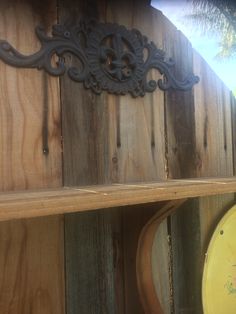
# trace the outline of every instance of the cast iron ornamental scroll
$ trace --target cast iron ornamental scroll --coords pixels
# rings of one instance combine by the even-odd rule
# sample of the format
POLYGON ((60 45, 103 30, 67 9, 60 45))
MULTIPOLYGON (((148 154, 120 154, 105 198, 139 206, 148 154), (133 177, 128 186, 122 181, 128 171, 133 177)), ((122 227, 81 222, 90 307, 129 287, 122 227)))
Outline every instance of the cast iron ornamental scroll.
POLYGON ((171 88, 179 90, 189 90, 199 81, 198 77, 192 74, 182 81, 175 78, 172 70, 174 63, 171 59, 165 60, 165 53, 159 49, 136 29, 128 30, 123 26, 117 24, 105 23, 99 23, 96 21, 82 21, 76 25, 54 25, 52 29, 52 37, 47 36, 43 28, 36 26, 36 33, 41 43, 41 48, 38 52, 27 56, 20 53, 15 49, 5 40, 0 40, 0 59, 12 66, 23 68, 34 68, 43 69, 48 73, 54 76, 60 76, 67 73, 71 80, 84 83, 85 88, 92 89, 95 93, 99 94, 104 90, 111 93, 124 95, 130 93, 133 97, 144 96, 146 92, 152 92, 158 87, 162 90, 167 90, 171 88), (79 67, 67 67, 63 58, 64 53, 69 53, 77 57, 79 63, 79 67), (157 69, 164 77, 157 81, 148 79, 147 76, 151 69, 157 69), (58 61, 53 63, 53 58, 54 54, 58 57, 58 61), (147 53, 147 57, 143 57, 145 49, 147 53))

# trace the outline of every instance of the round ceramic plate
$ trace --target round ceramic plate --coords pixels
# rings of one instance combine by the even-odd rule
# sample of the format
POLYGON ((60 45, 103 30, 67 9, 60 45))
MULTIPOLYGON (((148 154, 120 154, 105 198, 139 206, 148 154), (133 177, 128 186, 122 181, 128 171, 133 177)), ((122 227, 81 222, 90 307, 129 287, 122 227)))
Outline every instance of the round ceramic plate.
POLYGON ((230 209, 220 222, 217 227, 213 235, 209 245, 205 260, 202 285, 202 294, 204 314, 236 314, 236 205, 230 209))

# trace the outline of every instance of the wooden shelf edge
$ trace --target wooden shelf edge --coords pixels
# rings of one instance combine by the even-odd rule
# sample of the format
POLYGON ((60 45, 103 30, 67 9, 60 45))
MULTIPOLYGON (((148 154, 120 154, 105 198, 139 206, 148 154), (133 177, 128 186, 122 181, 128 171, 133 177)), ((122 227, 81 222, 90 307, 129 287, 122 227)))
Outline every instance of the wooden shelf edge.
POLYGON ((0 193, 0 221, 15 219, 37 217, 50 215, 61 214, 83 211, 93 210, 123 206, 140 204, 179 199, 230 193, 236 192, 236 177, 228 178, 207 178, 183 180, 170 180, 158 182, 130 184, 122 184, 100 185, 81 187, 65 187, 54 189, 30 191, 0 193))

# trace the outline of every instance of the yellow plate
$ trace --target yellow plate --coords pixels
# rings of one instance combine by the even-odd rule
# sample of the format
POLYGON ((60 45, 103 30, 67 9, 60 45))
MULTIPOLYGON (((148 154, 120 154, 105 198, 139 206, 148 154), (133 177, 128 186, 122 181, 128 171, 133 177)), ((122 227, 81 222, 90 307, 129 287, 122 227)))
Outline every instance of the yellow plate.
POLYGON ((213 235, 209 245, 205 260, 202 284, 202 294, 204 314, 236 314, 236 205, 231 208, 219 223, 213 235))

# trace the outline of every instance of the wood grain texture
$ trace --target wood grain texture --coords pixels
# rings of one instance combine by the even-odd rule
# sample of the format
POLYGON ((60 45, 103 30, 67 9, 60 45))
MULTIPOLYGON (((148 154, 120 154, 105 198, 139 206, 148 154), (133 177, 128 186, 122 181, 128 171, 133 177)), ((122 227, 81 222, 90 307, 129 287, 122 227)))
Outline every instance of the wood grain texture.
MULTIPOLYGON (((65 157, 64 161, 65 183, 69 185, 91 184, 113 182, 132 182, 154 180, 166 177, 165 170, 165 159, 164 122, 163 118, 164 110, 164 95, 160 91, 135 100, 129 96, 121 97, 112 96, 105 93, 98 97, 89 91, 85 91, 77 84, 73 87, 63 78, 62 85, 62 101, 64 110, 63 117, 63 134, 65 145, 65 157)), ((160 24, 156 11, 148 7, 146 3, 129 1, 92 1, 87 4, 80 2, 75 3, 71 1, 73 8, 72 16, 76 11, 79 17, 99 17, 99 21, 116 22, 124 25, 129 29, 134 27, 139 29, 157 43, 160 41, 158 28, 160 24)), ((114 276, 119 283, 119 287, 125 290, 119 296, 115 306, 124 303, 124 313, 134 312, 138 314, 143 312, 138 299, 134 299, 133 295, 138 295, 135 274, 135 257, 133 247, 137 246, 137 237, 130 239, 131 230, 127 231, 125 226, 128 221, 127 217, 133 221, 132 227, 134 232, 139 229, 137 213, 129 216, 121 210, 119 219, 120 223, 119 239, 129 237, 129 241, 120 242, 119 252, 124 252, 119 255, 123 258, 123 273, 114 276)), ((70 11, 70 4, 61 2, 61 16, 66 17, 70 11)), ((167 228, 164 222, 162 231, 158 231, 163 239, 167 239, 167 228)), ((87 304, 91 301, 85 299, 80 301, 87 304)), ((88 221, 88 231, 93 228, 88 221)), ((79 283, 73 288, 78 290, 79 283)), ((165 260, 169 257, 166 251, 165 260)), ((156 73, 152 73, 153 77, 157 77, 156 73)), ((118 293, 116 288, 114 293, 118 293)), ((166 302, 166 307, 170 306, 166 302)))
POLYGON ((201 78, 201 82, 194 88, 195 108, 196 142, 197 165, 197 176, 231 176, 233 167, 232 142, 232 124, 230 91, 226 87, 215 74, 207 65, 205 61, 196 53, 194 53, 194 70, 201 78), (205 89, 207 85, 209 88, 205 89))
MULTIPOLYGON (((0 163, 0 191, 6 191, 54 187, 61 186, 61 175, 60 114, 58 80, 54 78, 50 78, 38 70, 17 69, 0 62, 0 163)), ((0 265, 0 279, 1 283, 0 308, 0 313, 29 314, 64 314, 64 290, 63 227, 63 220, 56 216, 52 218, 33 220, 8 222, 0 224, 0 244, 1 248, 0 265)), ((35 35, 34 29, 36 25, 41 24, 48 30, 56 19, 56 3, 44 1, 14 1, 0 2, 0 38, 8 40, 17 49, 23 53, 29 54, 39 49, 40 44, 35 35)))
MULTIPOLYGON (((199 179, 185 180, 171 180, 147 183, 100 185, 96 185, 84 187, 71 187, 54 189, 40 190, 35 190, 19 192, 0 193, 0 221, 6 220, 35 217, 46 216, 58 214, 95 210, 104 208, 108 208, 140 204, 143 209, 145 204, 155 203, 159 202, 184 198, 194 198, 202 196, 207 196, 221 194, 229 194, 236 191, 236 180, 233 176, 232 178, 199 179)), ((127 225, 130 222, 128 218, 127 225)), ((129 215, 131 217, 132 211, 129 215)))
MULTIPOLYGON (((198 271, 197 261, 200 255, 200 245, 198 245, 198 239, 200 231, 198 204, 198 200, 191 200, 182 206, 180 210, 173 214, 169 219, 171 255, 172 264, 170 268, 173 285, 172 305, 171 312, 176 313, 199 313, 199 308, 197 304, 201 295, 201 277, 198 271), (194 251, 192 247, 194 241, 194 251)), ((185 92, 171 91, 166 93, 166 101, 165 99, 166 110, 167 152, 169 178, 190 178, 196 176, 196 138, 194 108, 195 102, 193 90, 185 92)), ((164 40, 164 48, 167 52, 176 62, 175 73, 178 77, 183 79, 189 73, 193 73, 193 51, 190 43, 167 19, 164 22, 165 27, 164 40)))
POLYGON ((63 270, 64 264, 64 259, 62 247, 63 241, 63 218, 51 217, 46 219, 44 218, 0 223, 0 247, 1 251, 0 260, 0 280, 1 284, 0 291, 0 309, 2 313, 33 314, 53 314, 64 313, 64 274, 63 270))
MULTIPOLYGON (((232 146, 232 136, 230 94, 228 90, 200 56, 194 52, 193 57, 194 73, 200 76, 201 82, 194 87, 194 105, 190 111, 192 115, 188 117, 187 123, 192 126, 192 131, 184 130, 188 135, 192 133, 192 139, 186 143, 192 142, 188 153, 188 147, 184 148, 184 154, 181 159, 175 160, 170 158, 172 165, 172 176, 177 178, 182 177, 233 175, 232 146), (181 160, 186 164, 186 167, 181 167, 181 160)), ((201 290, 201 282, 205 253, 210 237, 218 220, 231 205, 234 200, 233 194, 219 196, 201 199, 186 203, 183 209, 179 214, 175 214, 171 221, 172 239, 173 263, 174 295, 174 307, 176 313, 202 313, 201 290)), ((181 151, 181 139, 177 144, 177 151, 181 151)), ((180 126, 184 125, 184 121, 178 120, 180 126)), ((184 109, 182 117, 183 117, 189 109, 184 109)), ((179 136, 182 132, 174 132, 179 136)), ((189 102, 185 102, 186 108, 189 102)))
POLYGON ((195 88, 195 100, 197 105, 195 107, 196 135, 196 148, 198 156, 199 156, 197 166, 198 176, 209 176, 207 175, 218 176, 224 175, 231 176, 233 172, 233 165, 232 126, 233 116, 231 106, 231 93, 210 68, 206 66, 206 62, 196 53, 194 55, 194 62, 195 70, 202 78, 201 83, 195 88), (207 91, 204 86, 210 86, 207 91))
MULTIPOLYGON (((120 237, 120 211, 114 212, 101 211, 100 213, 82 213, 78 215, 66 215, 65 220, 66 279, 67 299, 67 314, 110 313, 123 313, 124 293, 116 290, 123 287, 123 276, 119 274, 122 270, 119 259, 114 256, 119 256, 117 244, 120 237), (118 278, 118 284, 116 285, 114 278, 118 278)), ((108 103, 106 94, 99 96, 84 88, 81 84, 71 82, 71 80, 64 77, 61 81, 62 114, 64 153, 64 185, 78 185, 106 183, 110 182, 110 166, 111 162, 108 143, 109 135, 108 103)), ((62 23, 70 17, 74 22, 82 18, 98 18, 103 21, 105 20, 105 1, 74 1, 59 1, 59 19, 62 23)), ((65 58, 69 64, 77 65, 76 59, 69 55, 65 58)))
MULTIPOLYGON (((184 77, 186 73, 193 72, 200 76, 200 83, 195 86, 193 91, 181 93, 176 91, 166 92, 165 104, 167 173, 169 178, 188 178, 207 175, 214 176, 224 175, 232 176, 232 152, 231 107, 230 94, 228 90, 217 77, 202 58, 193 51, 187 39, 170 24, 168 20, 164 18, 162 27, 160 30, 164 32, 162 38, 164 50, 176 61, 175 73, 179 78, 184 77)), ((173 311, 177 313, 194 313, 198 314, 202 312, 201 299, 201 286, 202 266, 206 245, 212 230, 219 218, 232 203, 235 196, 231 195, 219 196, 206 199, 194 200, 185 204, 183 208, 171 218, 171 238, 173 269, 174 296, 173 311), (215 209, 210 211, 210 207, 215 209)))
MULTIPOLYGON (((195 177, 195 140, 194 105, 195 101, 193 93, 193 90, 185 91, 171 90, 165 93, 165 115, 166 131, 167 151, 166 153, 168 169, 168 178, 188 178, 195 177)), ((163 49, 166 51, 167 57, 174 59, 176 65, 174 71, 175 75, 180 79, 184 79, 189 73, 193 73, 193 53, 191 44, 183 34, 179 31, 165 18, 163 21, 163 49)))
MULTIPOLYGON (((6 65, 0 61, 0 70, 2 74, 0 78, 0 92, 1 96, 0 117, 1 136, 0 145, 0 175, 2 179, 0 182, 0 188, 2 191, 42 187, 51 187, 61 185, 61 165, 59 93, 58 84, 58 80, 50 77, 41 72, 34 69, 30 70, 26 69, 18 69, 6 65), (44 145, 49 149, 48 155, 43 153, 44 145)), ((55 3, 51 3, 48 8, 46 2, 37 7, 41 8, 41 12, 35 9, 35 2, 17 1, 12 0, 7 3, 1 3, 1 8, 0 37, 8 40, 17 49, 22 52, 28 54, 38 50, 41 45, 35 35, 34 28, 39 24, 44 25, 47 29, 56 19, 55 3)))
POLYGON ((173 292, 174 300, 173 304, 175 313, 202 313, 201 304, 201 287, 202 269, 199 267, 201 260, 200 229, 199 206, 199 200, 195 199, 187 202, 171 217, 171 240, 172 258, 173 284, 174 290, 173 292))
POLYGON ((186 201, 185 198, 177 201, 170 201, 158 210, 156 214, 152 216, 150 220, 143 227, 139 237, 137 252, 136 266, 138 285, 140 298, 142 302, 143 307, 146 314, 163 314, 164 312, 159 299, 159 295, 157 295, 156 290, 154 283, 153 277, 152 258, 152 248, 154 243, 155 235, 161 222, 172 213, 186 201))
POLYGON ((113 243, 112 232, 114 232, 114 222, 112 221, 116 215, 113 210, 105 212, 104 210, 96 213, 93 212, 67 216, 66 220, 67 226, 66 235, 67 239, 66 246, 67 285, 67 303, 69 304, 68 313, 78 313, 116 313, 115 306, 116 303, 114 291, 114 277, 113 250, 113 243), (83 300, 91 300, 88 304, 83 300))
MULTIPOLYGON (((135 100, 128 96, 116 97, 103 93, 101 97, 97 97, 77 84, 76 86, 62 79, 63 131, 65 152, 64 169, 66 185, 75 185, 117 182, 118 183, 144 181, 171 178, 182 178, 207 175, 218 176, 221 171, 226 175, 232 175, 232 147, 230 136, 231 123, 227 124, 230 114, 223 109, 222 102, 228 103, 227 91, 217 81, 206 65, 198 67, 196 59, 194 72, 201 75, 205 70, 204 79, 195 92, 169 92, 165 95, 160 91, 135 100), (212 92, 202 96, 201 92, 207 86, 212 92), (217 141, 213 139, 213 130, 218 127, 217 141), (221 91, 216 96, 212 95, 219 87, 221 91)), ((157 254, 158 248, 154 244, 153 265, 153 273, 162 276, 154 280, 167 314, 171 311, 197 313, 201 312, 200 289, 200 261, 202 257, 201 229, 203 224, 199 208, 203 208, 201 202, 188 203, 181 214, 172 218, 172 257, 169 249, 167 224, 165 220, 157 236, 162 252, 162 256, 157 254), (194 241, 196 256, 201 256, 201 258, 189 261, 188 256, 192 240, 194 241), (155 258, 163 260, 162 269, 155 266, 155 258), (175 302, 169 302, 173 297, 170 283, 173 277, 175 302), (184 280, 192 269, 194 269, 191 282, 184 280), (171 271, 169 264, 170 258, 175 260, 171 271), (183 241, 187 234, 189 241, 183 241)), ((69 1, 69 3, 63 2, 60 9, 62 19, 69 15, 81 17, 95 17, 103 21, 116 22, 130 28, 138 28, 143 34, 147 35, 177 61, 176 75, 183 77, 193 69, 193 59, 191 47, 185 38, 158 12, 149 8, 143 3, 120 1, 91 1, 87 3, 69 1)), ((110 312, 117 310, 117 304, 121 304, 118 312, 143 314, 139 301, 135 299, 137 295, 137 287, 135 281, 133 255, 137 239, 136 235, 140 227, 140 220, 143 215, 142 211, 128 213, 124 211, 118 211, 115 219, 118 223, 111 222, 110 237, 114 237, 114 229, 119 244, 114 251, 105 231, 106 244, 116 255, 119 250, 119 265, 114 271, 114 286, 107 283, 107 286, 114 287, 111 299, 116 300, 115 304, 106 306, 110 312), (120 291, 117 295, 117 286, 120 291)), ((79 238, 76 234, 81 232, 73 222, 74 218, 68 221, 68 244, 75 238, 79 238)), ((84 221, 88 234, 100 227, 92 222, 88 215, 84 215, 84 221)), ((68 281, 69 288, 81 292, 82 286, 78 274, 78 281, 68 281)), ((85 309, 92 297, 85 293, 89 297, 76 303, 77 309, 81 306, 85 309)), ((108 255, 108 259, 101 264, 101 272, 112 263, 112 255, 108 255)), ((77 255, 77 262, 85 272, 87 264, 83 261, 77 255)), ((68 309, 73 313, 77 310, 71 302, 68 303, 68 309)), ((104 307, 97 294, 95 303, 100 305, 99 309, 104 307)), ((72 265, 68 264, 67 272, 69 276, 76 262, 72 265)), ((73 254, 73 250, 67 250, 68 261, 73 254)), ((68 61, 76 65, 75 60, 68 55, 68 61)), ((80 214, 79 226, 83 218, 80 214)), ((89 247, 95 244, 90 241, 89 247)), ((156 73, 150 75, 157 78, 156 73)), ((225 198, 231 200, 232 195, 225 198)), ((223 205, 220 200, 219 209, 223 205)))
POLYGON ((236 135, 235 137, 236 133, 236 99, 232 93, 231 93, 230 97, 231 103, 231 110, 232 114, 231 118, 232 124, 232 146, 233 160, 234 174, 235 176, 236 170, 236 135))
MULTIPOLYGON (((133 98, 128 95, 124 97, 119 97, 109 96, 110 122, 110 144, 112 155, 117 158, 117 165, 113 172, 113 182, 131 182, 157 180, 166 178, 166 173, 165 169, 166 165, 165 155, 164 96, 163 92, 157 89, 155 93, 146 94, 144 98, 133 98)), ((138 6, 136 2, 118 1, 112 1, 108 7, 108 21, 125 25, 128 29, 137 28, 145 35, 154 41, 158 46, 161 41, 161 34, 160 30, 162 22, 162 15, 147 6, 143 5, 141 0, 138 6), (124 14, 124 12, 132 12, 132 14, 124 14)), ((152 77, 157 79, 161 76, 154 70, 151 74, 152 77)))
MULTIPOLYGON (((148 94, 142 99, 133 99, 130 97, 120 97, 116 102, 112 102, 115 114, 110 117, 110 121, 117 121, 117 128, 112 131, 111 135, 116 132, 111 148, 117 161, 116 167, 113 171, 113 178, 119 182, 132 182, 162 179, 166 178, 165 141, 164 130, 165 132, 164 119, 164 94, 158 90, 154 93, 148 94), (115 138, 119 139, 118 145, 114 145, 115 138)), ((139 3, 123 1, 111 1, 108 8, 108 21, 125 25, 128 29, 137 28, 151 39, 158 45, 162 42, 162 35, 160 31, 162 23, 162 15, 145 4, 140 1, 139 3)), ((138 293, 134 270, 135 270, 134 257, 135 252, 134 248, 137 248, 138 230, 141 231, 140 226, 140 221, 145 221, 144 206, 138 213, 124 212, 124 239, 127 239, 124 244, 125 259, 124 264, 125 270, 125 287, 126 313, 143 313, 142 309, 137 297, 138 293), (135 295, 138 300, 134 301, 135 295), (129 221, 134 221, 131 225, 129 221)), ((163 253, 160 259, 164 260, 158 264, 153 261, 155 266, 154 277, 157 273, 161 276, 155 281, 169 282, 165 275, 168 273, 168 264, 164 263, 168 259, 167 236, 167 226, 165 220, 158 231, 158 237, 163 240, 163 253), (162 271, 157 272, 161 265, 162 271), (166 266, 166 273, 164 269, 166 266)), ((161 300, 167 312, 169 309, 169 296, 170 289, 167 285, 161 287, 157 285, 158 293, 164 296, 161 300)), ((161 76, 154 70, 149 77, 157 79, 161 76)), ((146 219, 150 218, 146 213, 146 219)))
MULTIPOLYGON (((233 175, 232 132, 232 118, 230 92, 222 82, 209 67, 206 67, 206 63, 196 54, 194 56, 194 65, 195 69, 202 77, 202 82, 195 90, 195 97, 196 101, 195 110, 196 132, 196 147, 198 158, 197 176, 220 176, 222 175, 229 176, 233 175), (205 86, 210 86, 206 91, 205 86)), ((199 202, 200 234, 201 238, 200 242, 201 248, 201 260, 198 264, 202 274, 203 268, 203 264, 207 247, 214 230, 218 222, 226 211, 233 205, 235 197, 234 194, 221 196, 201 198, 199 202)))
MULTIPOLYGON (((113 150, 113 154, 117 159, 117 165, 113 177, 120 182, 127 182, 144 181, 162 179, 166 179, 165 138, 164 109, 164 93, 158 90, 154 93, 148 94, 142 99, 133 99, 129 97, 120 97, 115 104, 118 115, 110 117, 110 121, 117 121, 117 131, 116 135, 120 140, 120 145, 112 146, 113 150)), ((162 42, 162 15, 144 4, 133 1, 116 1, 110 4, 109 17, 109 21, 113 21, 125 25, 130 29, 136 28, 146 35, 158 45, 162 42)), ((137 299, 137 288, 135 275, 134 250, 137 246, 138 232, 141 231, 140 221, 145 221, 145 213, 144 208, 137 213, 125 213, 124 218, 124 237, 126 240, 124 245, 125 255, 126 309, 126 313, 143 313, 139 302, 132 302, 132 300, 137 299), (130 227, 132 223, 133 237, 131 236, 130 227)), ((154 276, 157 282, 168 282, 168 263, 165 264, 168 247, 166 241, 162 247, 164 253, 160 259, 159 264, 153 261, 155 271, 154 276)), ((170 290, 163 284, 155 286, 158 288, 163 287, 157 291, 164 297, 161 301, 167 313, 169 312, 169 302, 162 302, 170 299, 170 290)), ((165 220, 162 227, 158 230, 158 236, 167 239, 167 228, 165 220)), ((156 79, 160 77, 154 70, 149 76, 156 79)), ((146 221, 150 217, 146 211, 146 221)))
MULTIPOLYGON (((61 79, 61 93, 63 124, 64 185, 72 186, 133 182, 133 186, 96 187, 96 192, 57 189, 53 191, 5 195, 5 203, 0 201, 0 219, 11 219, 109 207, 130 205, 186 197, 235 191, 235 179, 213 183, 169 182, 167 190, 161 186, 149 185, 142 187, 134 182, 202 176, 232 176, 235 165, 235 131, 235 109, 229 92, 198 55, 194 53, 194 72, 201 77, 201 83, 194 88, 194 93, 162 92, 158 91, 135 100, 129 96, 117 97, 103 93, 100 97, 66 78, 61 79)), ((66 215, 66 262, 67 314, 110 313, 142 314, 143 310, 138 295, 135 270, 135 255, 140 231, 152 213, 160 205, 154 204, 129 208, 117 208, 95 212, 66 215)), ((0 111, 0 191, 55 187, 61 186, 61 140, 58 80, 34 70, 18 70, 0 63, 0 92, 1 96, 0 111)), ((0 244, 3 253, 0 258, 1 269, 0 274, 1 281, 0 312, 19 314, 64 314, 63 247, 63 217, 5 223, 0 224, 0 244)), ((153 248, 152 267, 155 285, 165 313, 201 313, 200 284, 204 254, 212 231, 218 220, 235 199, 233 195, 206 198, 188 202, 179 214, 172 218, 168 226, 165 220, 156 235, 153 248), (172 239, 167 232, 171 224, 172 239), (170 243, 172 247, 172 256, 170 256, 170 243), (172 277, 174 285, 174 294, 172 290, 172 277)), ((192 50, 185 38, 170 25, 161 14, 147 6, 148 1, 68 1, 60 0, 58 9, 60 21, 64 21, 71 15, 73 20, 82 17, 97 18, 101 21, 116 22, 130 28, 137 28, 177 60, 176 74, 182 76, 192 68, 192 50)), ((0 3, 0 37, 8 40, 25 54, 39 49, 39 43, 33 31, 34 27, 41 22, 47 29, 56 19, 56 3, 44 1, 11 1, 0 3)), ((77 65, 75 58, 67 54, 66 63, 77 65)), ((149 75, 157 79, 159 75, 153 72, 149 75)))

